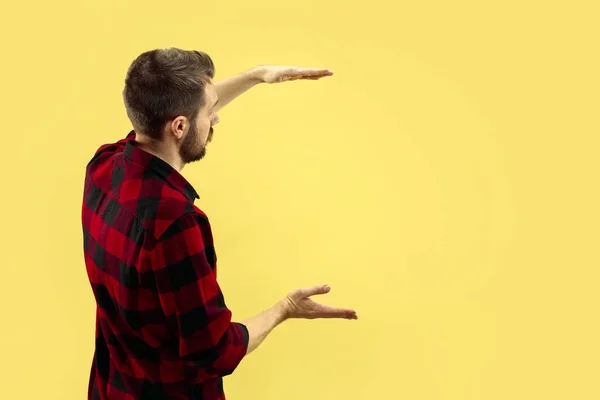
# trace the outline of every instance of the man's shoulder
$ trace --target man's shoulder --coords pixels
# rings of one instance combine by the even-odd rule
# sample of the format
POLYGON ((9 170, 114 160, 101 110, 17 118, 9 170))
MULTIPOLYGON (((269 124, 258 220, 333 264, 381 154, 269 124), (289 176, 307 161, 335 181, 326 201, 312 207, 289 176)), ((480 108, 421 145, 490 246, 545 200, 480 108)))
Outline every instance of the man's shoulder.
MULTIPOLYGON (((177 223, 184 223, 188 224, 192 221, 197 221, 197 223, 207 223, 207 216, 182 195, 177 192, 169 195, 159 197, 151 196, 140 196, 135 203, 136 215, 148 229, 152 231, 152 236, 157 239, 163 237, 168 229, 177 223)), ((171 188, 165 187, 163 191, 169 193, 171 188)))
POLYGON ((97 149, 88 164, 88 168, 92 166, 107 160, 112 156, 123 152, 125 148, 127 141, 135 138, 135 132, 132 130, 124 137, 115 142, 107 143, 101 145, 97 149))
POLYGON ((135 132, 131 131, 126 137, 114 143, 105 144, 99 147, 86 169, 86 192, 94 188, 106 194, 123 208, 140 223, 141 227, 156 240, 162 237, 169 228, 179 222, 187 224, 196 220, 198 224, 208 226, 208 217, 179 189, 173 186, 173 182, 159 169, 154 169, 149 166, 127 161, 126 157, 120 158, 129 140, 135 139, 135 132))

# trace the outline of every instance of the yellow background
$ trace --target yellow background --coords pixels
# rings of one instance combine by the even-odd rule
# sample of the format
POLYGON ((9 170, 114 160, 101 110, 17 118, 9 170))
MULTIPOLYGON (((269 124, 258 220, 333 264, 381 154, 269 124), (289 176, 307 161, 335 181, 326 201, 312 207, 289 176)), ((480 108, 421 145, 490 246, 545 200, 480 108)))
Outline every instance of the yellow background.
POLYGON ((284 64, 331 68, 336 76, 316 82, 292 82, 255 88, 224 109, 205 160, 182 171, 202 196, 198 204, 212 219, 219 261, 220 281, 237 321, 258 313, 295 287, 328 282, 333 292, 319 300, 358 309, 359 321, 291 321, 279 327, 224 383, 229 400, 306 399, 600 399, 599 192, 599 8, 594 1, 306 1, 108 1, 3 2, 0 19, 2 123, 1 270, 0 399, 85 399, 93 347, 95 306, 83 261, 80 216, 84 167, 99 145, 123 138, 130 128, 120 96, 129 63, 144 50, 170 46, 208 51, 217 65, 217 80, 260 64, 284 64))

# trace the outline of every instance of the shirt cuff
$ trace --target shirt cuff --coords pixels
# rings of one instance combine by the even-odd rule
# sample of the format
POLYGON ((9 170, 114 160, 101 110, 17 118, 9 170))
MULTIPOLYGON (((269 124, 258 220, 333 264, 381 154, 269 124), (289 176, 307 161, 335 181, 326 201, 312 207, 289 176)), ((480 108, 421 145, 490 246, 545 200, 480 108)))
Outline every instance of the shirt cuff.
POLYGON ((232 322, 230 325, 228 348, 226 352, 226 356, 221 359, 217 368, 221 371, 220 375, 225 376, 230 375, 238 366, 247 353, 249 341, 249 332, 246 326, 240 323, 232 322))

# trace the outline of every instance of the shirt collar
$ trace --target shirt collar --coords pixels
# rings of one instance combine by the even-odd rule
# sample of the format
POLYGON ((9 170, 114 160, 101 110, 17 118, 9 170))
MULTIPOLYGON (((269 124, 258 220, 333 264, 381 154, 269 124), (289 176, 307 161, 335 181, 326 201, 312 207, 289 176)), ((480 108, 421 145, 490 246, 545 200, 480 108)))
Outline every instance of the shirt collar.
POLYGON ((171 186, 183 194, 189 201, 193 203, 195 199, 199 199, 199 195, 190 183, 176 170, 163 160, 155 156, 140 149, 135 141, 136 134, 133 130, 127 135, 124 153, 127 158, 145 168, 150 169, 161 177, 171 186))

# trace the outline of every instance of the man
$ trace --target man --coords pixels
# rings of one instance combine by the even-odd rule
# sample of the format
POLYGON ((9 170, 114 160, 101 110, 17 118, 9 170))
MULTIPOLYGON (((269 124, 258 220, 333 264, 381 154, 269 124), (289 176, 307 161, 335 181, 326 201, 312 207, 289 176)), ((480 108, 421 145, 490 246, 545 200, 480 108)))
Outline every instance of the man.
POLYGON ((299 79, 318 79, 333 74, 327 70, 266 66, 258 67, 214 84, 214 65, 209 56, 202 52, 171 48, 145 52, 134 61, 128 70, 123 94, 127 113, 134 128, 123 140, 101 146, 87 165, 82 213, 85 263, 97 305, 95 350, 88 391, 88 399, 224 399, 222 377, 232 373, 244 356, 254 350, 277 325, 290 318, 333 318, 358 319, 355 311, 317 304, 309 297, 330 291, 326 284, 292 291, 274 306, 242 323, 233 322, 216 279, 216 257, 209 219, 193 202, 200 196, 180 173, 184 165, 203 158, 218 120, 217 112, 239 95, 259 83, 273 83, 299 79))

